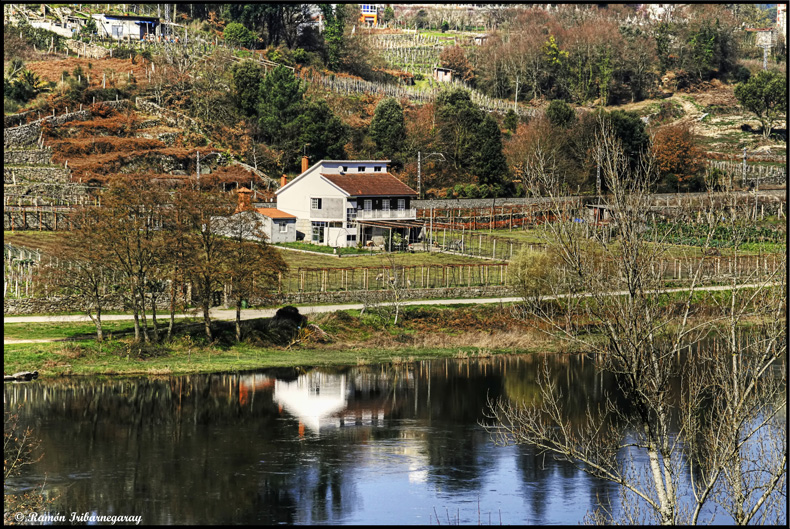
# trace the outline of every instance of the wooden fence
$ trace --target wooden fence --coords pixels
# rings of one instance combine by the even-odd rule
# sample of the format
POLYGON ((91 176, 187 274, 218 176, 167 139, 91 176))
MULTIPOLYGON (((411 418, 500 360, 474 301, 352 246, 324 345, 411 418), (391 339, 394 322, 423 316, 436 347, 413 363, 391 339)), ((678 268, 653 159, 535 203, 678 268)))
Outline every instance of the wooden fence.
MULTIPOLYGON (((351 268, 302 268, 279 275, 279 293, 295 293, 367 291, 377 291, 398 288, 418 289, 479 287, 486 286, 512 286, 512 279, 508 275, 508 262, 447 265, 392 266, 351 268)), ((652 274, 656 274, 665 281, 682 283, 691 280, 700 266, 699 280, 704 284, 736 278, 742 279, 752 277, 756 280, 767 277, 785 265, 782 256, 777 253, 758 256, 740 256, 736 258, 715 256, 701 258, 667 259, 650 265, 652 274)))
POLYGON ((490 264, 486 263, 470 264, 365 267, 357 268, 302 268, 279 275, 279 289, 281 293, 347 291, 376 291, 394 288, 424 289, 439 288, 452 288, 507 285, 507 263, 490 264))
POLYGON ((746 163, 744 171, 744 163, 727 160, 711 160, 707 163, 712 167, 720 170, 733 177, 735 181, 740 182, 742 186, 765 184, 786 184, 787 180, 786 167, 759 165, 746 163))

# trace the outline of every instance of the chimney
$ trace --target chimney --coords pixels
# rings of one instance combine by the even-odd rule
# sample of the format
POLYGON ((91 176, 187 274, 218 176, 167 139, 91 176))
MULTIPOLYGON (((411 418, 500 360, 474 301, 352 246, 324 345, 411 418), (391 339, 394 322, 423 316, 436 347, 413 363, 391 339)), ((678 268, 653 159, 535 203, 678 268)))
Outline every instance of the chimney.
POLYGON ((281 188, 285 186, 287 183, 287 177, 284 173, 281 177, 280 182, 280 186, 281 188))
POLYGON ((303 156, 302 159, 301 168, 301 172, 304 173, 308 168, 309 167, 308 163, 308 158, 307 156, 303 156))
POLYGON ((243 187, 237 190, 238 196, 238 204, 234 214, 244 211, 251 211, 254 209, 251 203, 251 197, 252 191, 245 187, 243 187))

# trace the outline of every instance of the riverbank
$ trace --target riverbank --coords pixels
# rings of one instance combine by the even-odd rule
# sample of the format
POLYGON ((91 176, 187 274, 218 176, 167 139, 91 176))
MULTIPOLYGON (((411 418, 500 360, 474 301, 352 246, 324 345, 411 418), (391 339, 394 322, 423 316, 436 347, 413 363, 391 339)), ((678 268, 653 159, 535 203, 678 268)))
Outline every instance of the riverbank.
POLYGON ((232 322, 216 322, 216 341, 209 345, 200 335, 200 323, 184 320, 177 327, 175 338, 169 343, 134 345, 130 337, 131 323, 114 322, 112 328, 113 338, 100 344, 85 333, 90 331, 90 324, 68 323, 33 324, 29 323, 4 323, 4 333, 10 336, 23 337, 37 327, 36 340, 69 338, 65 341, 37 343, 5 343, 5 372, 37 370, 41 377, 80 375, 167 375, 250 370, 277 367, 358 365, 405 362, 441 358, 470 358, 506 354, 561 351, 559 344, 554 344, 541 333, 513 320, 506 305, 424 306, 403 307, 398 326, 391 325, 389 314, 346 310, 311 315, 309 323, 316 326, 304 329, 298 334, 265 334, 269 318, 245 321, 245 334, 242 343, 234 343, 235 329, 232 322), (31 326, 27 332, 21 325, 31 326))

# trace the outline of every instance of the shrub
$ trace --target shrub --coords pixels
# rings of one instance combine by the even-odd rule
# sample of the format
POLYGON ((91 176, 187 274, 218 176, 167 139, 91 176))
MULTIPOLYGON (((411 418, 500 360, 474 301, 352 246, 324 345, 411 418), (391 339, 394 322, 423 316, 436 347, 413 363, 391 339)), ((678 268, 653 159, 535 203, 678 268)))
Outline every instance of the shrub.
POLYGON ((255 41, 255 36, 251 31, 241 24, 236 22, 230 22, 225 28, 223 32, 223 36, 227 44, 248 47, 252 47, 255 41))

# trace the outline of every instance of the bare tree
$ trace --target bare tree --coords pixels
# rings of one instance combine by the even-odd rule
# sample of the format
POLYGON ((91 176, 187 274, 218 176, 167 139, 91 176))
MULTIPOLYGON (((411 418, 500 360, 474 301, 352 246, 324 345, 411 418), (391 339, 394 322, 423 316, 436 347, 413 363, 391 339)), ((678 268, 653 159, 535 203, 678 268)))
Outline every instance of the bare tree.
POLYGON ((227 257, 223 232, 224 219, 231 215, 235 205, 231 195, 210 191, 207 184, 206 189, 200 189, 197 185, 193 188, 182 188, 175 199, 183 202, 187 225, 189 229, 187 239, 189 262, 185 265, 187 275, 191 280, 195 288, 203 314, 205 331, 208 342, 212 341, 210 310, 215 292, 223 287, 225 263, 227 257))
POLYGON ((284 272, 288 267, 278 252, 266 243, 267 238, 263 230, 262 222, 254 211, 241 211, 226 220, 225 229, 228 236, 226 247, 227 257, 225 263, 227 275, 230 279, 230 297, 233 301, 236 309, 236 340, 241 342, 241 311, 243 301, 253 297, 264 298, 271 294, 272 286, 276 285, 278 272, 284 272))
MULTIPOLYGON (((627 410, 608 395, 597 411, 590 405, 585 422, 572 426, 563 405, 563 398, 545 368, 541 378, 538 404, 526 405, 500 399, 489 403, 487 428, 497 444, 526 443, 568 461, 592 475, 619 484, 625 504, 619 515, 628 523, 699 523, 703 508, 718 500, 739 524, 776 513, 777 492, 785 489, 786 448, 772 450, 771 442, 758 448, 773 455, 771 464, 756 457, 755 447, 782 429, 775 421, 784 405, 771 370, 786 354, 786 340, 781 323, 784 319, 783 283, 777 286, 774 277, 762 277, 757 287, 740 293, 746 277, 734 277, 719 315, 703 315, 700 301, 704 259, 697 259, 683 293, 665 292, 663 277, 672 229, 652 221, 649 190, 656 176, 648 158, 632 171, 622 149, 605 123, 600 122, 601 170, 611 194, 604 199, 611 224, 605 228, 572 221, 583 214, 563 196, 562 177, 552 156, 538 147, 525 175, 532 192, 550 198, 554 221, 544 224, 549 262, 556 263, 553 272, 524 283, 523 303, 516 312, 519 317, 584 351, 595 353, 599 369, 615 374, 627 410), (769 322, 746 346, 732 334, 747 314, 769 322), (703 341, 714 328, 727 335, 732 363, 725 362, 703 341), (694 346, 700 351, 680 362, 677 358, 694 346), (680 402, 670 386, 680 383, 680 402)), ((700 227, 707 248, 721 217, 712 202, 700 227)), ((612 521, 614 514, 599 510, 591 519, 612 521)), ((733 208, 728 212, 734 219, 739 212, 733 208)))
POLYGON ((51 256, 55 260, 42 267, 41 273, 48 287, 53 287, 77 299, 95 326, 97 341, 103 341, 102 312, 105 305, 105 296, 109 280, 108 273, 111 269, 106 246, 107 238, 97 229, 99 217, 98 212, 94 207, 83 207, 75 210, 71 216, 72 230, 68 237, 64 238, 52 249, 51 256))

